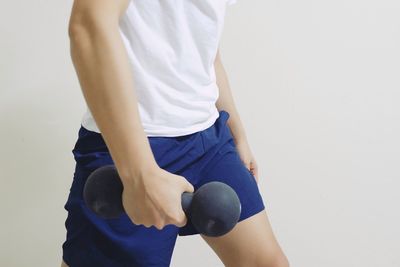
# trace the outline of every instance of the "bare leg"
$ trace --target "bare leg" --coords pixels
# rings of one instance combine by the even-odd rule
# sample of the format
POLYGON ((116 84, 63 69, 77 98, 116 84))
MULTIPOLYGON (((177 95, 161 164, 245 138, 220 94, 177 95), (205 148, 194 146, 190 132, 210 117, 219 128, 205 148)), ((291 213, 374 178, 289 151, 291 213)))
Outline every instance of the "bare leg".
POLYGON ((288 267, 289 263, 278 243, 273 233, 265 210, 262 211, 240 222, 228 233, 219 237, 209 237, 202 235, 202 237, 215 252, 224 264, 227 267, 288 267))
POLYGON ((61 267, 69 267, 62 259, 62 262, 61 267))

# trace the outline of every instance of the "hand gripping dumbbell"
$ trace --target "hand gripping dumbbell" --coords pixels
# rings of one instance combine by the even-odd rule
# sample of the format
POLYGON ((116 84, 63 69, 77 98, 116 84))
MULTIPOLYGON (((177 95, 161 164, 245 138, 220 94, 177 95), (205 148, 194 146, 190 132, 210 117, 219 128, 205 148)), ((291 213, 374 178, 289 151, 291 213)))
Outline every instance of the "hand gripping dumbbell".
MULTIPOLYGON (((201 186, 193 193, 183 191, 181 204, 183 210, 198 232, 204 235, 214 237, 223 235, 229 232, 235 226, 239 219, 241 211, 241 203, 235 191, 229 186, 223 182, 212 181, 201 186)), ((84 200, 87 207, 100 217, 107 219, 118 218, 124 211, 122 200, 123 185, 117 171, 115 165, 106 165, 97 169, 90 174, 84 186, 83 193, 84 200)))

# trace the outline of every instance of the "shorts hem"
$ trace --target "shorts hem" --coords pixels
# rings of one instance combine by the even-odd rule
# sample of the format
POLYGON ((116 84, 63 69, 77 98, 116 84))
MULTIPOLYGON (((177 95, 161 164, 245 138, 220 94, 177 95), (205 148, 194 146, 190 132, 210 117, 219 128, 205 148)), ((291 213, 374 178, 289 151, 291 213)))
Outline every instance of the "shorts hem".
MULTIPOLYGON (((238 223, 251 217, 265 210, 266 208, 264 204, 262 204, 262 205, 256 208, 241 214, 241 218, 238 221, 238 223)), ((198 232, 194 232, 190 230, 186 230, 188 231, 183 231, 178 234, 180 236, 187 236, 201 234, 198 232)))
POLYGON ((69 267, 73 267, 70 263, 69 259, 65 256, 67 255, 63 255, 62 257, 62 261, 69 267))
POLYGON ((264 204, 262 204, 262 205, 256 208, 246 212, 247 213, 242 214, 240 219, 237 221, 240 222, 261 212, 266 209, 264 204))

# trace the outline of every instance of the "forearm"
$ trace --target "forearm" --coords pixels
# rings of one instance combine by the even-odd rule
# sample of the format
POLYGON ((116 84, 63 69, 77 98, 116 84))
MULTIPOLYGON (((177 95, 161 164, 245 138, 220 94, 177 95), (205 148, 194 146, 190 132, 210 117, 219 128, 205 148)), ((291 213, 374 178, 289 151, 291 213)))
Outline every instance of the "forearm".
POLYGON ((136 96, 134 90, 134 82, 125 48, 118 30, 118 25, 116 21, 93 21, 87 22, 77 21, 70 24, 71 57, 78 76, 82 91, 86 102, 104 139, 123 182, 157 166, 140 120, 136 96))
POLYGON ((217 83, 219 90, 219 97, 216 104, 218 110, 226 110, 230 115, 227 123, 231 131, 235 141, 235 143, 242 142, 247 142, 247 139, 245 131, 238 112, 234 102, 234 99, 230 87, 228 79, 227 74, 223 66, 220 56, 218 51, 216 59, 214 63, 216 75, 217 83))

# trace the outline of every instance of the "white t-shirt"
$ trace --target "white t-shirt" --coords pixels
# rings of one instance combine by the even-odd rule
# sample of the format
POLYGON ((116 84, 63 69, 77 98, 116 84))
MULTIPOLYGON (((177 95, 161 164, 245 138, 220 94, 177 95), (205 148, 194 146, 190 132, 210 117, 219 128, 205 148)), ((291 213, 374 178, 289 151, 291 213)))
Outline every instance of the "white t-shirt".
MULTIPOLYGON (((218 117, 219 113, 215 104, 219 96, 214 67, 214 63, 224 23, 224 19, 227 5, 234 4, 237 0, 132 0, 120 21, 120 33, 126 48, 131 65, 134 82, 134 88, 137 98, 141 122, 147 136, 180 136, 190 134, 210 127, 218 117)), ((91 131, 100 132, 88 107, 82 119, 82 126, 91 131)))

